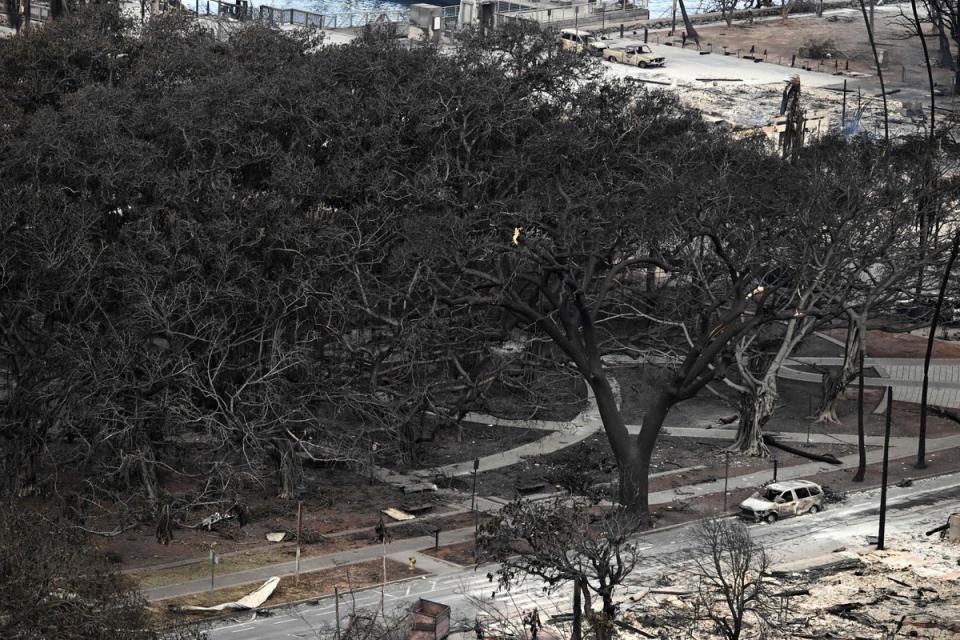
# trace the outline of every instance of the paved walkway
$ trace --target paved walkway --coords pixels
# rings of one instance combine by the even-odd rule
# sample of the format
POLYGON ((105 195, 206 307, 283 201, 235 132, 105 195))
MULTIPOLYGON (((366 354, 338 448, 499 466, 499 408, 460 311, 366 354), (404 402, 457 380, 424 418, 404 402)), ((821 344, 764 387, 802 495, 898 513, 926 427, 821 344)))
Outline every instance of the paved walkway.
MULTIPOLYGON (((548 454, 578 443, 600 430, 603 426, 592 390, 588 386, 587 406, 576 417, 568 421, 509 420, 483 414, 471 413, 464 417, 464 421, 501 426, 540 430, 550 432, 536 441, 480 458, 479 471, 489 471, 520 463, 524 458, 548 454)), ((468 475, 473 472, 473 460, 403 473, 380 467, 375 468, 374 475, 381 481, 400 487, 422 484, 437 476, 452 477, 468 475)), ((619 387, 614 379, 611 384, 619 402, 619 387)))
MULTIPOLYGON (((921 402, 923 367, 923 359, 889 358, 865 358, 863 367, 875 369, 881 377, 864 377, 864 385, 871 387, 893 387, 894 400, 917 404, 921 402)), ((960 408, 960 361, 952 359, 932 359, 929 371, 928 400, 931 405, 947 408, 960 408)), ((793 357, 781 368, 780 377, 791 380, 821 384, 824 374, 804 369, 813 366, 843 366, 843 357, 793 357)))

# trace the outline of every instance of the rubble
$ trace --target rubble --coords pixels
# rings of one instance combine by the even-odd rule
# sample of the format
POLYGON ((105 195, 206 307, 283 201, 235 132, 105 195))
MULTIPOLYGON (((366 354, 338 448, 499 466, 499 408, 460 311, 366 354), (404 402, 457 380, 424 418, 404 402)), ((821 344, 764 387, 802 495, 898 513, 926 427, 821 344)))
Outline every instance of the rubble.
MULTIPOLYGON (((764 637, 785 640, 789 638, 856 638, 882 640, 895 636, 933 640, 956 639, 960 628, 960 544, 918 533, 888 538, 885 551, 866 546, 841 552, 842 557, 832 554, 829 561, 799 570, 786 568, 769 572, 771 583, 778 585, 775 595, 782 602, 775 616, 766 615, 764 637)), ((697 613, 692 609, 694 598, 676 595, 697 585, 676 584, 668 588, 649 588, 636 593, 623 603, 626 621, 645 634, 623 633, 624 637, 644 637, 647 632, 661 638, 684 637, 693 640, 711 640, 722 637, 714 634, 705 622, 692 626, 689 619, 697 613)), ((755 618, 749 621, 748 637, 755 637, 761 623, 755 618)), ((960 514, 954 514, 959 527, 960 514)))

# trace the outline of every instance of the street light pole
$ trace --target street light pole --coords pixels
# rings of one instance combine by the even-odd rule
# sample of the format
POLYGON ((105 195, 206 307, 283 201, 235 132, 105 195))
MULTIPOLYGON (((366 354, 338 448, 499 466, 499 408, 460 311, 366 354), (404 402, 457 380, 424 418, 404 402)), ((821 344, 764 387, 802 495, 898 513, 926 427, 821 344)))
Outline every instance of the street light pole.
POLYGON ((478 538, 478 512, 476 509, 476 500, 475 502, 476 495, 477 477, 479 466, 479 458, 475 458, 473 465, 474 475, 473 489, 472 494, 471 509, 474 515, 475 527, 474 554, 475 562, 477 562, 478 558, 478 550, 477 546, 478 538))
POLYGON ((866 458, 864 423, 863 413, 864 407, 864 349, 861 347, 859 359, 858 394, 858 469, 853 479, 856 482, 862 482, 865 476, 866 458))
POLYGON ((471 511, 476 511, 475 501, 476 495, 477 481, 477 477, 479 465, 479 458, 475 458, 473 465, 473 483, 471 503, 471 511))
POLYGON ((727 502, 728 498, 727 496, 728 486, 729 464, 729 451, 725 451, 725 471, 724 486, 723 507, 723 511, 726 512, 727 510, 727 502))
POLYGON ((878 550, 884 550, 884 544, 886 507, 889 453, 889 445, 892 417, 893 390, 892 387, 887 387, 887 400, 884 441, 881 487, 880 506, 880 514, 877 547, 878 550))

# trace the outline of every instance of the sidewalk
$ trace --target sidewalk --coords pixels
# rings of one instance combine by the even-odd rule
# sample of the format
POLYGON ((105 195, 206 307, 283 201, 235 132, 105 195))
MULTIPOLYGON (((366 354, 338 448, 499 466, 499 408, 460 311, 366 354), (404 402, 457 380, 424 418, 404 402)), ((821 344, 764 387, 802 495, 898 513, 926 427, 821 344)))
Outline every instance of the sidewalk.
MULTIPOLYGON (((381 559, 386 551, 387 557, 393 557, 405 563, 409 556, 420 550, 427 549, 435 544, 433 535, 399 540, 385 545, 375 545, 319 556, 301 558, 300 569, 301 573, 325 569, 343 565, 381 559)), ((215 576, 215 587, 220 588, 249 583, 262 582, 273 576, 286 576, 295 574, 296 565, 295 560, 242 571, 215 576)), ((209 577, 180 583, 147 589, 142 592, 147 601, 153 601, 208 591, 210 587, 209 577)), ((470 541, 474 539, 474 527, 441 532, 440 543, 446 545, 470 541)), ((427 568, 433 559, 421 562, 425 556, 417 555, 417 563, 423 568, 427 568)))
MULTIPOLYGON (((454 565, 417 552, 434 547, 434 538, 429 535, 392 542, 386 546, 386 555, 404 563, 412 555, 420 568, 426 569, 436 576, 459 571, 454 565)), ((352 550, 301 559, 301 573, 383 558, 384 551, 383 545, 373 545, 352 550)), ((714 481, 691 484, 651 493, 648 500, 651 506, 669 504, 678 499, 688 500, 715 494, 722 494, 724 490, 724 479, 714 481)), ((292 575, 296 569, 293 561, 217 576, 215 584, 220 587, 263 581, 272 576, 292 575)), ((779 479, 815 478, 819 473, 853 469, 859 465, 857 453, 840 457, 841 465, 812 462, 779 468, 779 479)), ((153 601, 207 591, 209 587, 209 580, 204 578, 145 590, 144 595, 148 600, 153 601)), ((727 492, 758 487, 770 479, 770 470, 764 470, 728 477, 727 492)), ((672 435, 721 439, 732 439, 736 431, 731 429, 672 428, 664 431, 672 435)), ((895 437, 891 439, 890 461, 915 457, 916 438, 895 437)), ((442 532, 440 542, 442 546, 472 541, 474 537, 474 527, 442 532)), ((960 447, 960 434, 927 440, 927 453, 960 447)), ((856 434, 811 434, 811 442, 856 441, 856 434)), ((494 512, 503 505, 492 500, 478 498, 478 507, 489 513, 494 512)), ((879 462, 882 458, 882 449, 867 451, 867 464, 879 462)), ((804 434, 772 434, 786 440, 806 439, 804 434)), ((874 446, 883 442, 881 437, 867 437, 867 443, 874 446)), ((639 426, 630 426, 631 432, 639 432, 639 426)), ((678 469, 672 473, 681 473, 684 469, 678 469)))

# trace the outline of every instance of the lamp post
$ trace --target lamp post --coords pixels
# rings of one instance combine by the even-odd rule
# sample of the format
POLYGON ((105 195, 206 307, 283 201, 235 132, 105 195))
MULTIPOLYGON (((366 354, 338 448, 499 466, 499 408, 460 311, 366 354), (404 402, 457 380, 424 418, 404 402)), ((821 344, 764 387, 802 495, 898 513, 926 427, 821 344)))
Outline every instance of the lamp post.
POLYGON ((887 387, 887 400, 885 428, 882 471, 880 505, 880 514, 877 547, 878 550, 884 550, 884 545, 885 523, 888 473, 889 449, 889 445, 892 417, 892 413, 893 391, 892 387, 887 387))
POLYGON ((477 477, 479 466, 479 458, 475 458, 473 462, 473 483, 471 503, 471 511, 476 511, 475 501, 476 495, 477 481, 477 477))
POLYGON ((727 500, 729 468, 729 451, 725 451, 725 470, 724 485, 723 508, 725 513, 727 509, 727 500))

